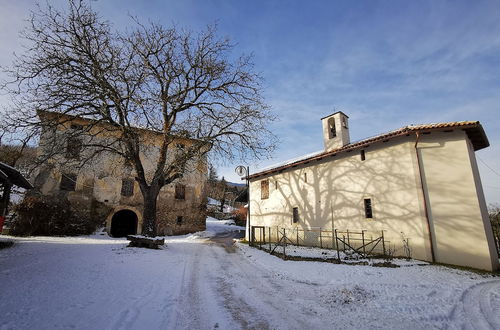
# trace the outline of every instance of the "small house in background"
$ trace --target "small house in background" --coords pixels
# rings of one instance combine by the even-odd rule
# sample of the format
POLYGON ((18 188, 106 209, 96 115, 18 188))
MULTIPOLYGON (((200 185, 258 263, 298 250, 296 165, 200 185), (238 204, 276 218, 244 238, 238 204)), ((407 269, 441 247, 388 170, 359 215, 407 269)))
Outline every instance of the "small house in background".
POLYGON ((0 205, 0 233, 2 232, 4 221, 7 214, 10 200, 12 186, 16 186, 26 189, 32 189, 33 187, 21 173, 16 169, 4 163, 0 162, 0 186, 1 190, 0 205))
MULTIPOLYGON (((293 239, 300 232, 304 245, 321 245, 321 237, 306 234, 328 229, 332 234, 336 230, 366 233, 381 233, 395 255, 410 255, 418 259, 490 270, 498 269, 498 258, 474 152, 490 145, 480 123, 476 121, 453 122, 423 125, 412 125, 353 143, 350 142, 348 116, 341 112, 337 112, 322 119, 324 150, 261 170, 250 176, 250 224, 268 230, 267 239, 273 239, 271 228, 283 228, 293 239)), ((261 236, 264 231, 256 231, 261 236)))
MULTIPOLYGON (((48 123, 41 134, 38 150, 38 157, 47 158, 43 166, 39 167, 34 174, 34 185, 42 194, 67 199, 73 207, 77 209, 87 217, 102 221, 111 236, 119 237, 142 232, 143 197, 138 184, 134 168, 120 156, 114 153, 103 152, 92 155, 94 151, 91 146, 86 146, 86 142, 91 136, 93 142, 113 146, 111 141, 116 141, 118 132, 107 123, 95 123, 88 119, 39 110, 38 114, 42 123, 48 123), (62 151, 55 156, 45 151, 53 147, 54 141, 62 151), (89 159, 80 170, 71 165, 80 159, 89 159)), ((204 230, 206 221, 206 197, 205 186, 207 179, 207 163, 206 158, 189 161, 184 170, 184 175, 174 183, 163 187, 160 191, 157 202, 157 234, 162 235, 179 235, 204 230)), ((158 132, 137 128, 137 132, 141 142, 141 155, 144 159, 143 163, 146 176, 153 176, 156 164, 154 160, 157 156, 164 137, 158 132)), ((175 136, 171 148, 167 156, 170 161, 196 140, 175 136)))

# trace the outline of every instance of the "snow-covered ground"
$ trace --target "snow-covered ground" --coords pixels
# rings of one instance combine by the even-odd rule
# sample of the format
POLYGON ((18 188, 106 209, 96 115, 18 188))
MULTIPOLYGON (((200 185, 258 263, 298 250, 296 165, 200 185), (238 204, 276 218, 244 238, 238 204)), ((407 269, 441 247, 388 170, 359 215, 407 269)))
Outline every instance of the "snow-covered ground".
POLYGON ((0 329, 294 329, 371 329, 476 328, 481 329, 500 328, 500 278, 436 266, 416 266, 396 268, 386 268, 300 261, 285 261, 240 243, 234 250, 206 238, 227 237, 227 232, 241 230, 236 226, 210 219, 206 232, 175 237, 167 237, 167 246, 160 250, 154 250, 125 247, 128 241, 99 235, 73 238, 38 237, 34 238, 17 238, 14 247, 0 250, 0 329))
POLYGON ((296 257, 314 259, 320 259, 326 261, 332 260, 337 261, 339 257, 342 263, 362 264, 373 265, 381 264, 386 262, 390 262, 390 264, 401 267, 414 266, 421 265, 421 266, 430 264, 426 262, 418 260, 399 258, 395 258, 388 260, 380 258, 362 258, 359 254, 352 250, 344 252, 342 251, 337 252, 336 250, 327 249, 323 249, 315 247, 310 247, 291 245, 287 245, 284 252, 282 245, 277 247, 273 244, 265 244, 259 247, 269 252, 272 251, 281 256, 285 253, 287 257, 296 257))

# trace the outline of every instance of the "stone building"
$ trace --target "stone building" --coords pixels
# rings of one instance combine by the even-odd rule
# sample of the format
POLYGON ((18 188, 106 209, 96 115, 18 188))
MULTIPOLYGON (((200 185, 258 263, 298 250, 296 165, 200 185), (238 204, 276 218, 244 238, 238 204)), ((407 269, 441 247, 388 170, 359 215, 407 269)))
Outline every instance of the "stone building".
MULTIPOLYGON (((292 236, 300 230, 348 230, 356 232, 384 232, 385 238, 395 249, 395 253, 401 255, 409 243, 413 258, 490 270, 498 269, 498 256, 495 246, 474 152, 490 145, 480 123, 476 121, 446 123, 423 125, 412 125, 353 143, 349 139, 348 117, 340 111, 322 119, 324 150, 261 170, 250 176, 250 216, 251 226, 263 226, 267 228, 284 228, 292 236)), ((318 244, 317 237, 306 243, 313 245, 318 244)))
MULTIPOLYGON (((43 164, 34 174, 34 185, 42 194, 67 198, 74 209, 85 216, 102 221, 111 236, 123 236, 142 232, 143 197, 138 184, 135 180, 135 169, 124 162, 124 158, 112 152, 100 152, 91 157, 92 147, 83 147, 88 139, 92 144, 111 145, 115 141, 119 132, 105 123, 95 123, 83 118, 57 114, 50 112, 39 111, 38 115, 44 128, 40 137, 38 155, 41 159, 45 159, 43 164), (75 166, 78 160, 89 159, 81 168, 75 166), (50 151, 57 145, 62 151, 55 155, 50 151), (56 119, 59 124, 51 125, 56 119)), ((205 158, 188 161, 183 177, 161 189, 157 202, 157 231, 159 235, 172 235, 190 233, 205 229, 206 209, 206 197, 205 186, 207 179, 207 162, 205 158)), ((141 144, 141 158, 147 177, 152 175, 156 164, 156 160, 163 136, 153 131, 138 128, 141 144)), ((195 141, 184 137, 175 137, 171 145, 176 147, 166 155, 171 160, 178 152, 195 141)))

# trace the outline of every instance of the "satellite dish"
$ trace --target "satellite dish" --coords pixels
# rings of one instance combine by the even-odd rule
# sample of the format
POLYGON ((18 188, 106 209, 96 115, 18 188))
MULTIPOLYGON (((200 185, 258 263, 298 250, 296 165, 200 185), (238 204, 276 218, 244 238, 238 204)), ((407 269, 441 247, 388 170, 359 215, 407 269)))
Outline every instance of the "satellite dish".
POLYGON ((246 175, 246 168, 244 166, 240 165, 241 166, 237 166, 235 170, 236 174, 241 177, 245 175, 246 175))

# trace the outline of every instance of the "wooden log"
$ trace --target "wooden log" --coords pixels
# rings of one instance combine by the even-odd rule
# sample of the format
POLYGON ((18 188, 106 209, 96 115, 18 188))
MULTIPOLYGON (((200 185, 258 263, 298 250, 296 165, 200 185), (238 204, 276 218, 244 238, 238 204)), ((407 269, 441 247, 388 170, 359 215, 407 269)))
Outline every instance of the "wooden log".
POLYGON ((164 238, 158 237, 148 237, 140 235, 128 235, 127 238, 130 242, 128 246, 131 247, 142 247, 154 249, 157 249, 165 244, 165 242, 164 238))

